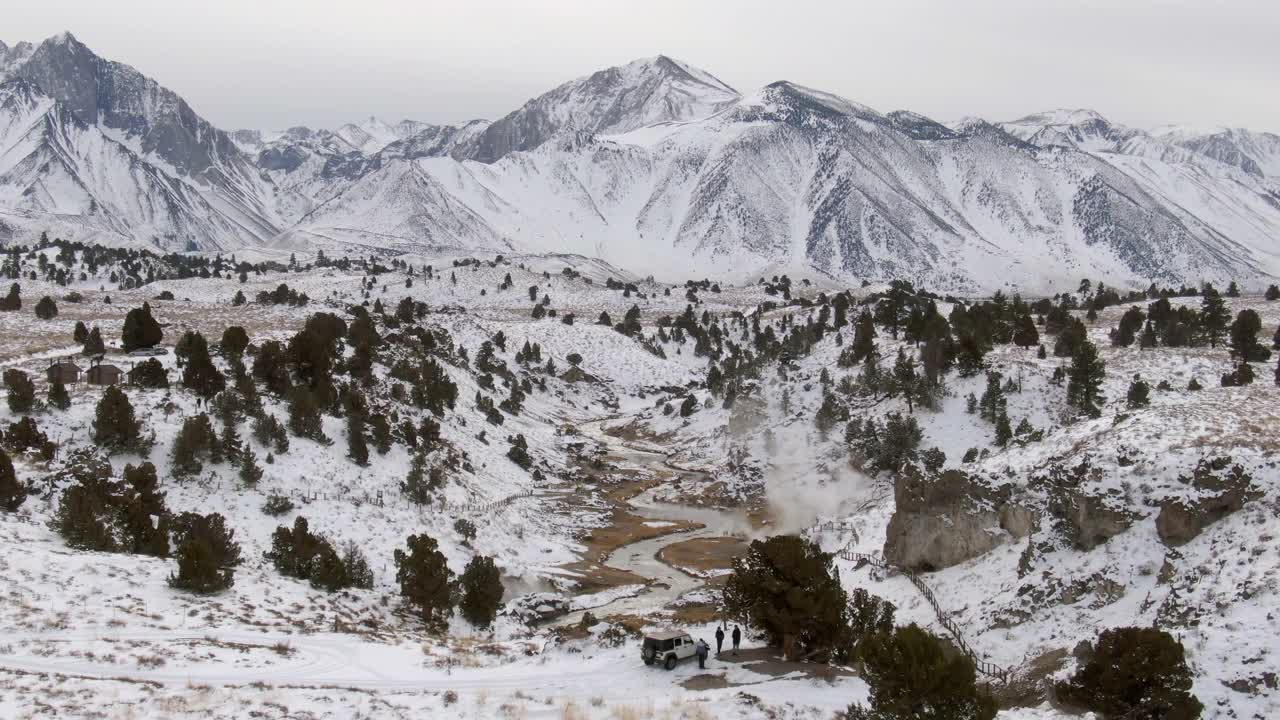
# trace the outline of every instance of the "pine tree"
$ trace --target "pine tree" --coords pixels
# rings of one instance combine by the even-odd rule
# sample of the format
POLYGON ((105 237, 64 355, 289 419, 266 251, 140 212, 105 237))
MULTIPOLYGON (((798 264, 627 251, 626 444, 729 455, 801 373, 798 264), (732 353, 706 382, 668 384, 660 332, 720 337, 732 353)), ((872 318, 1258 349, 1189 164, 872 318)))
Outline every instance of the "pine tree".
POLYGON ((986 378, 986 384, 985 389, 978 404, 980 411, 980 417, 984 420, 994 423, 1001 414, 1005 413, 1007 403, 1002 382, 1003 375, 997 371, 988 371, 986 378))
POLYGON ((159 480, 154 465, 148 461, 138 466, 126 465, 123 474, 124 492, 121 499, 123 522, 127 536, 125 552, 163 557, 169 556, 169 514, 165 504, 165 494, 159 490, 159 480))
POLYGON ((429 466, 425 452, 419 452, 412 458, 410 469, 405 479, 400 484, 401 491, 410 502, 420 505, 432 503, 436 492, 444 483, 445 477, 443 467, 438 464, 429 466))
POLYGON ((1017 324, 1017 328, 1012 338, 1014 343, 1020 347, 1026 348, 1038 345, 1040 341, 1038 330, 1030 314, 1023 314, 1018 317, 1017 324))
POLYGON ((35 313, 36 317, 42 320, 52 320, 58 315, 58 309, 54 300, 48 296, 43 296, 35 307, 35 313))
POLYGON ((248 487, 256 487, 263 475, 263 469, 258 465, 256 456, 251 447, 246 444, 243 450, 243 454, 240 463, 239 476, 242 483, 248 487))
POLYGON ((25 500, 28 493, 26 485, 18 480, 14 467, 8 455, 0 448, 0 510, 8 512, 15 512, 25 500))
POLYGON ((4 298, 0 298, 0 311, 17 311, 21 310, 22 304, 20 295, 21 289, 19 284, 13 283, 10 287, 8 293, 4 298))
POLYGON ((1266 301, 1274 301, 1280 298, 1280 287, 1275 284, 1270 284, 1267 289, 1264 296, 1266 301))
POLYGON ((915 404, 921 395, 921 379, 917 372, 915 359, 900 348, 892 373, 892 386, 896 395, 900 395, 907 403, 909 413, 913 413, 915 404))
POLYGON ((144 303, 142 307, 130 310, 125 319, 121 338, 123 349, 127 352, 137 349, 153 347, 161 342, 163 338, 163 332, 157 321, 153 318, 149 304, 144 303))
POLYGON ((472 624, 480 628, 488 628, 495 618, 502 601, 503 587, 500 574, 491 557, 476 555, 468 563, 459 579, 459 588, 461 592, 459 608, 463 617, 472 624))
POLYGON ((92 435, 94 443, 109 454, 132 452, 143 454, 150 448, 151 440, 142 436, 142 422, 136 419, 134 409, 126 394, 116 386, 108 386, 96 407, 95 420, 93 424, 92 435))
POLYGON ((121 540, 118 536, 118 506, 122 488, 120 483, 112 480, 110 464, 98 454, 87 450, 74 453, 65 472, 75 482, 62 490, 52 526, 70 547, 76 549, 114 552, 120 549, 121 540))
POLYGON ((1148 383, 1141 379, 1140 375, 1135 375, 1128 389, 1126 396, 1126 401, 1129 408, 1134 409, 1148 406, 1150 403, 1150 387, 1148 383))
POLYGON ((735 559, 723 592, 725 608, 728 615, 764 633, 771 646, 782 647, 788 656, 823 650, 842 656, 848 653, 850 636, 847 596, 833 567, 832 555, 824 552, 812 541, 793 535, 777 535, 764 540, 752 540, 745 556, 735 559))
POLYGON ((994 444, 999 447, 1005 447, 1013 437, 1013 433, 1007 412, 1002 409, 997 416, 995 420, 995 433, 994 444))
POLYGON ((82 348, 82 355, 89 356, 97 356, 105 353, 105 345, 101 335, 100 329, 95 325, 88 333, 84 341, 82 348))
POLYGON ((1262 328, 1261 320, 1257 312, 1251 309, 1246 309, 1239 312, 1229 329, 1229 345, 1232 357, 1245 362, 1264 362, 1270 358, 1270 351, 1259 343, 1257 337, 1262 328))
POLYGON ((182 382, 184 386, 200 397, 209 400, 226 388, 226 380, 223 374, 215 367, 209 354, 207 344, 202 335, 188 332, 183 338, 186 343, 182 382))
POLYGON ((396 579, 405 601, 417 611, 430 630, 437 631, 444 629, 453 610, 453 597, 452 593, 453 573, 449 568, 445 557, 438 549, 437 542, 426 534, 409 536, 407 540, 407 550, 398 549, 394 550, 394 562, 397 568, 396 579))
POLYGON ((249 338, 243 327, 237 326, 229 326, 224 331, 221 340, 220 346, 223 354, 232 357, 241 357, 244 353, 249 343, 249 338))
POLYGON ((939 639, 914 624, 872 633, 858 645, 858 654, 863 662, 864 674, 871 687, 869 707, 854 704, 844 715, 845 720, 993 720, 998 706, 991 696, 977 687, 973 662, 960 653, 949 651, 939 639))
POLYGON ((299 385, 291 389, 288 394, 289 404, 289 414, 288 425, 291 432, 300 437, 308 438, 327 445, 330 441, 323 432, 319 407, 313 394, 307 387, 299 385))
POLYGON ((88 328, 84 325, 83 321, 77 321, 73 331, 73 340, 74 342, 83 346, 89 334, 88 328))
POLYGON ((1096 644, 1071 678, 1056 685, 1056 695, 1064 701, 1109 718, 1172 718, 1194 720, 1200 717, 1203 706, 1191 692, 1194 677, 1186 662, 1183 646, 1168 633, 1155 628, 1122 627, 1101 631, 1096 644))
POLYGON ((1154 325, 1150 320, 1148 320, 1139 338, 1139 345, 1140 349, 1151 349, 1157 347, 1158 339, 1154 325))
POLYGON ((369 460, 368 449, 365 437, 365 419, 363 414, 358 412, 350 412, 347 417, 347 431, 348 457, 359 466, 367 466, 369 460))
POLYGON ((1229 311, 1225 302, 1217 291, 1211 286, 1206 286, 1201 304, 1200 319, 1200 327, 1204 337, 1213 348, 1221 341, 1231 319, 1229 311))
POLYGON ((7 401, 10 411, 15 414, 23 414, 31 412, 35 404, 35 394, 34 385, 27 373, 15 368, 9 368, 3 372, 3 383, 7 390, 7 401))
POLYGON ((200 515, 192 513, 184 513, 173 521, 177 543, 177 572, 169 577, 169 586, 201 594, 211 594, 230 588, 234 583, 234 571, 240 560, 240 546, 234 540, 234 532, 225 526, 225 520, 221 514, 200 515))
POLYGON ((214 461, 215 456, 220 458, 221 453, 215 431, 208 415, 202 413, 185 419, 181 428, 175 439, 172 454, 172 465, 174 474, 180 477, 185 477, 197 474, 203 470, 202 457, 214 461))
POLYGON ((1073 357, 1068 375, 1067 396, 1068 403, 1090 417, 1099 417, 1101 413, 1101 404, 1105 401, 1100 391, 1105 374, 1105 363, 1099 358, 1096 346, 1087 340, 1080 345, 1073 357))

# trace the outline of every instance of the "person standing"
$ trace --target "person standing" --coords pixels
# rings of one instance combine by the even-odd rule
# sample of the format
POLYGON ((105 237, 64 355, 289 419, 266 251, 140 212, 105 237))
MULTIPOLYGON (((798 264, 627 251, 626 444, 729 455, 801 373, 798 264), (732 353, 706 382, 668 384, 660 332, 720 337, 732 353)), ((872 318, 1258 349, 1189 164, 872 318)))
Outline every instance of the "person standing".
POLYGON ((736 624, 732 632, 732 637, 733 655, 738 655, 738 650, 741 638, 741 632, 739 627, 736 624))
POLYGON ((715 635, 717 646, 717 657, 722 653, 722 648, 725 636, 724 630, 722 626, 718 626, 715 635))

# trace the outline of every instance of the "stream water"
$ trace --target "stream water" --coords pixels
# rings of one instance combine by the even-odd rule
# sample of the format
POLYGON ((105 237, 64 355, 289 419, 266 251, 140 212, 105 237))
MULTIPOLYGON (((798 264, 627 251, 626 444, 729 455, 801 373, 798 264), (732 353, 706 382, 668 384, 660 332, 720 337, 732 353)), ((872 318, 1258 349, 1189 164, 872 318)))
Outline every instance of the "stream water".
MULTIPOLYGON (((649 581, 646 587, 634 595, 615 599, 595 607, 574 611, 553 621, 551 625, 562 626, 577 624, 587 611, 600 618, 609 614, 643 614, 662 607, 703 584, 705 579, 688 574, 659 560, 657 554, 666 546, 695 539, 732 536, 747 537, 751 534, 751 525, 744 511, 730 511, 657 501, 654 496, 661 488, 656 486, 628 500, 634 514, 652 522, 696 522, 702 527, 637 541, 621 546, 608 556, 604 563, 610 567, 631 572, 649 581)), ((656 472, 671 472, 686 479, 698 481, 708 479, 707 473, 680 469, 668 464, 666 456, 625 446, 601 431, 602 423, 592 423, 582 427, 583 432, 608 447, 611 453, 631 465, 656 472)))

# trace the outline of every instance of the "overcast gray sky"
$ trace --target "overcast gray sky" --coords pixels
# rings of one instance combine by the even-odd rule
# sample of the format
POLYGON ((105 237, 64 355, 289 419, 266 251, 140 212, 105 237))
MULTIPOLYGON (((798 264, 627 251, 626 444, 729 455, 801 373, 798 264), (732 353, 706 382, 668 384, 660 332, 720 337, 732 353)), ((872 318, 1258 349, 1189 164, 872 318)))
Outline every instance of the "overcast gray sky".
POLYGON ((22 4, 22 12, 5 12, 0 39, 37 41, 65 29, 106 57, 131 64, 184 96, 202 114, 221 127, 332 126, 373 114, 391 121, 407 117, 438 123, 499 116, 563 81, 632 59, 664 53, 705 69, 743 92, 781 78, 836 93, 884 111, 904 108, 945 120, 972 114, 999 121, 1055 107, 1092 107, 1117 122, 1143 127, 1161 124, 1230 125, 1280 133, 1280 0, 1064 0, 875 0, 642 0, 489 0, 485 1, 295 0, 166 0, 57 0, 22 4))

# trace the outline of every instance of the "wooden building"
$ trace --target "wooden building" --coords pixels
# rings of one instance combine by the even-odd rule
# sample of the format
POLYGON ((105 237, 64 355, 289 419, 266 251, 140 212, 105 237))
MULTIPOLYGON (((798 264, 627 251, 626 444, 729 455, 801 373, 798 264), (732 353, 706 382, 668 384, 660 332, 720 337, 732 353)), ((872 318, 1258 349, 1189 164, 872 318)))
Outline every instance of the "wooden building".
POLYGON ((95 364, 86 373, 88 382, 97 385, 115 385, 120 382, 123 372, 119 367, 109 364, 95 364))
POLYGON ((46 373, 48 382, 52 384, 56 381, 60 381, 65 385, 79 382, 82 369, 76 364, 70 360, 60 360, 49 365, 46 373))

